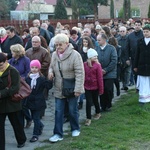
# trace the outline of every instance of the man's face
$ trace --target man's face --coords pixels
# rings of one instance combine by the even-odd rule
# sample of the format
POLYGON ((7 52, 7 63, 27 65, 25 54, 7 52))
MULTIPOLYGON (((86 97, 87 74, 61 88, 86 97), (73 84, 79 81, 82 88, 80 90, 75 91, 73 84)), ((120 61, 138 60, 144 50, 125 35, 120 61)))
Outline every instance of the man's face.
POLYGON ((9 38, 12 38, 14 36, 14 32, 9 31, 11 30, 6 30, 6 32, 9 38))
POLYGON ((32 29, 32 36, 38 36, 40 33, 38 29, 32 29))
POLYGON ((33 21, 33 26, 35 27, 39 27, 40 26, 40 22, 38 20, 34 20, 36 21, 33 21))
POLYGON ((91 35, 91 33, 89 29, 87 28, 85 29, 84 30, 84 34, 82 35, 90 37, 91 35))
POLYGON ((141 23, 135 23, 135 28, 134 26, 135 30, 136 31, 137 31, 141 30, 141 26, 142 28, 141 23))
POLYGON ((97 40, 100 46, 103 46, 106 42, 107 41, 100 36, 99 37, 98 35, 97 40))
POLYGON ((32 41, 32 47, 35 48, 40 47, 41 43, 38 39, 33 38, 32 41))
POLYGON ((125 29, 120 29, 119 32, 121 36, 125 36, 127 32, 125 29))

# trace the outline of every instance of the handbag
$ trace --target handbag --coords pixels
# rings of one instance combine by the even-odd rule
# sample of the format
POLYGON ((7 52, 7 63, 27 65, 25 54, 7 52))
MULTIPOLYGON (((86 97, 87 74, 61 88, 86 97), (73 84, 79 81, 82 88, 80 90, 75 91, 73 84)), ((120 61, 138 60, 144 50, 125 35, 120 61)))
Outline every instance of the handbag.
POLYGON ((60 63, 58 61, 58 63, 60 74, 62 78, 62 95, 67 98, 75 97, 74 93, 75 83, 75 78, 63 78, 63 75, 60 67, 60 63))
MULTIPOLYGON (((26 82, 24 78, 20 77, 20 87, 18 92, 14 94, 11 98, 12 101, 17 102, 29 96, 32 91, 30 87, 26 82)), ((9 72, 8 77, 8 81, 9 85, 8 83, 8 87, 9 89, 11 85, 11 81, 10 70, 9 72)))

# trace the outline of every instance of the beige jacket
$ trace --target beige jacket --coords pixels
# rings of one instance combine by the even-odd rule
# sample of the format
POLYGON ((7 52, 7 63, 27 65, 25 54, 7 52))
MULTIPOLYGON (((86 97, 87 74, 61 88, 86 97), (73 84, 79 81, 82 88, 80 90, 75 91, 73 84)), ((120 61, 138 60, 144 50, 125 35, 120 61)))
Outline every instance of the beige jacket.
POLYGON ((84 93, 84 70, 83 63, 82 59, 80 55, 77 51, 75 51, 71 43, 68 47, 65 51, 62 58, 59 58, 59 57, 56 50, 52 55, 51 65, 50 66, 49 73, 53 73, 54 75, 54 96, 61 99, 62 98, 64 98, 62 94, 62 78, 60 74, 58 64, 58 60, 60 63, 60 65, 62 72, 64 78, 75 78, 75 88, 74 92, 84 93))

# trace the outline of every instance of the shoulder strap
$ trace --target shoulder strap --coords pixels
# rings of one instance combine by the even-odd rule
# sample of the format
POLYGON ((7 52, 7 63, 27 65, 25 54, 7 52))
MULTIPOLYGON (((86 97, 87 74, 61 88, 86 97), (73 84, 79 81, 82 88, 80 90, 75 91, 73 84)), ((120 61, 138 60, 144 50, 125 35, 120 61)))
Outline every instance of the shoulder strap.
POLYGON ((10 70, 8 72, 8 86, 7 86, 9 89, 11 85, 11 81, 10 70))
POLYGON ((62 78, 63 78, 63 76, 60 66, 60 62, 58 62, 59 71, 62 78))

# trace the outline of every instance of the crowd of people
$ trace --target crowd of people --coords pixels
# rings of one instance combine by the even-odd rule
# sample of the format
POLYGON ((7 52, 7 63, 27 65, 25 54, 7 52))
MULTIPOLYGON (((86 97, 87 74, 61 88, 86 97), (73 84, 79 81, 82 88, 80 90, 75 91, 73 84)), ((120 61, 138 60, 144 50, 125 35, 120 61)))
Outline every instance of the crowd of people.
POLYGON ((136 89, 139 94, 139 100, 140 104, 144 104, 150 101, 150 63, 149 59, 150 55, 150 23, 147 21, 136 20, 130 19, 125 22, 118 20, 112 20, 103 26, 97 19, 94 23, 87 23, 84 25, 80 22, 75 26, 71 28, 68 24, 64 25, 58 22, 55 28, 51 25, 49 20, 45 20, 41 25, 41 21, 37 19, 33 21, 33 26, 23 30, 23 35, 17 34, 16 29, 12 26, 5 27, 0 27, 0 111, 0 140, 0 147, 5 150, 5 122, 6 116, 8 116, 14 131, 16 139, 18 144, 18 148, 24 147, 26 139, 24 128, 29 128, 32 122, 34 122, 33 134, 29 142, 36 142, 44 129, 44 125, 41 120, 45 113, 46 105, 46 101, 48 98, 48 93, 53 85, 54 90, 55 104, 55 122, 53 134, 48 141, 55 142, 63 140, 63 123, 66 121, 70 121, 71 131, 73 137, 80 135, 79 116, 79 110, 82 109, 84 99, 86 99, 86 112, 85 125, 87 126, 91 125, 93 119, 98 120, 101 116, 101 112, 111 111, 113 95, 120 96, 120 90, 128 91, 128 87, 132 85, 136 85, 136 89), (19 76, 25 79, 25 80, 30 86, 32 90, 31 94, 26 98, 18 102, 13 102, 11 98, 19 89, 19 76), (74 95, 70 97, 63 96, 63 79, 74 79, 74 95), (12 79, 12 84, 8 89, 8 78, 9 72, 12 79), (94 104, 95 110, 95 114, 91 115, 91 108, 94 104), (114 89, 116 86, 116 94, 114 89))

